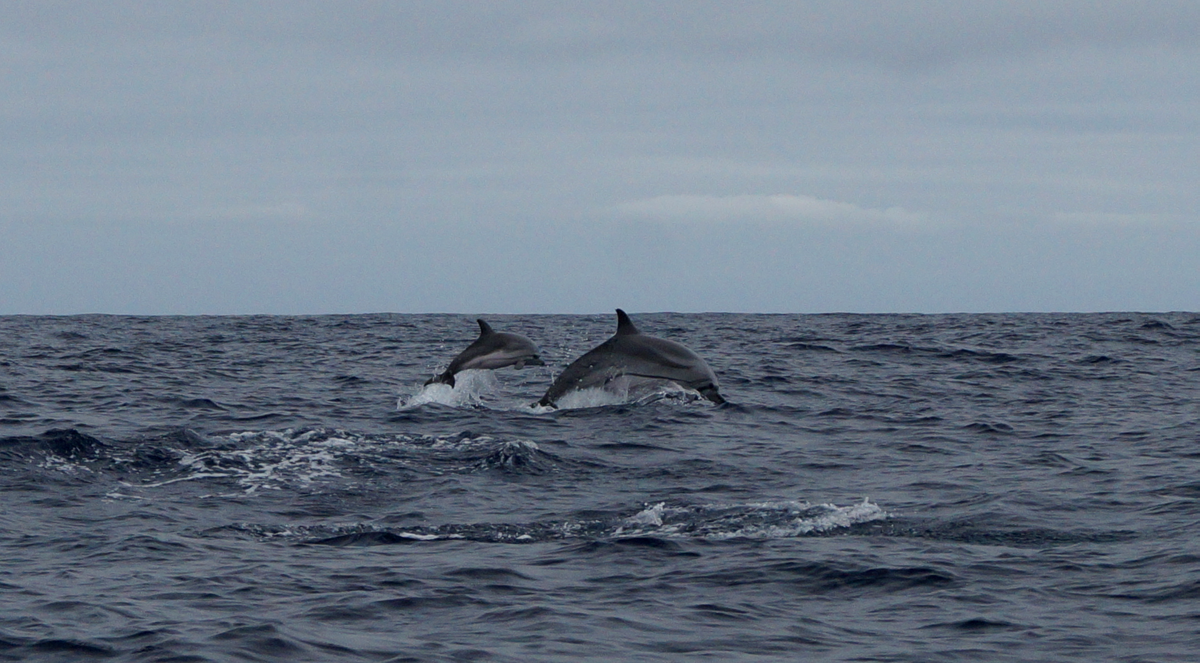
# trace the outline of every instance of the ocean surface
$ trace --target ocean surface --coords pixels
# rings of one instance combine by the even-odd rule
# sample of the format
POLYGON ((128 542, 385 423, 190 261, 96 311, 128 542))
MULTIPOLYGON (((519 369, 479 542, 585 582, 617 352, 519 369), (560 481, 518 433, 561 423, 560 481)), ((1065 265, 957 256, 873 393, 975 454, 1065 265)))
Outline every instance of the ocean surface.
POLYGON ((75 661, 1046 661, 1198 661, 1200 652, 1200 314, 782 315, 632 313, 642 332, 683 343, 705 358, 721 380, 722 406, 669 387, 647 395, 584 393, 563 409, 530 408, 568 363, 615 332, 615 315, 484 316, 497 330, 523 333, 540 345, 547 367, 462 373, 457 386, 424 385, 479 333, 472 315, 405 315, 172 317, 0 316, 0 660, 75 661))

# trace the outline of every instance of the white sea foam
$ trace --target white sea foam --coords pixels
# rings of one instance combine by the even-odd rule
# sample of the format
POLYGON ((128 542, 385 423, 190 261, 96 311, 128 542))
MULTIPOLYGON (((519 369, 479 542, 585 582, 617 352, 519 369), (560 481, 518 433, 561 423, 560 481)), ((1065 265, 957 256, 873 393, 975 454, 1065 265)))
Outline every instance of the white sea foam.
POLYGON ((296 433, 289 429, 281 432, 246 432, 229 434, 229 441, 242 446, 235 449, 216 448, 184 451, 176 463, 184 475, 161 481, 123 485, 142 489, 157 488, 183 482, 220 478, 233 478, 246 494, 250 494, 262 490, 277 490, 286 485, 308 485, 324 478, 342 477, 338 464, 344 453, 355 445, 353 440, 321 430, 313 430, 296 433))
POLYGON ((451 535, 423 534, 408 532, 403 532, 398 535, 402 538, 424 541, 445 540, 445 539, 462 538, 461 536, 451 535))
POLYGON ((614 532, 614 536, 644 536, 695 537, 718 540, 738 538, 789 538, 849 527, 859 523, 885 519, 889 514, 865 497, 862 502, 848 506, 792 501, 672 507, 660 502, 649 506, 629 518, 614 532))
POLYGON ((865 497, 861 503, 844 507, 831 504, 809 505, 802 503, 807 508, 789 509, 789 513, 795 513, 795 517, 784 523, 760 526, 749 526, 709 538, 786 538, 844 528, 860 523, 886 519, 888 514, 865 497))
POLYGON ((485 435, 477 436, 464 435, 440 436, 396 434, 366 435, 331 429, 287 429, 280 431, 251 431, 232 433, 227 436, 228 444, 212 448, 178 451, 174 476, 142 483, 121 482, 122 486, 140 489, 152 489, 186 482, 220 479, 232 480, 244 494, 288 488, 304 488, 327 480, 346 479, 345 471, 366 466, 399 467, 437 474, 452 472, 467 473, 496 468, 519 468, 538 462, 539 446, 530 440, 507 440, 485 435))
POLYGON ((83 472, 90 473, 93 471, 87 466, 59 456, 50 454, 46 456, 44 460, 38 464, 42 469, 60 472, 66 474, 74 474, 77 472, 83 472))

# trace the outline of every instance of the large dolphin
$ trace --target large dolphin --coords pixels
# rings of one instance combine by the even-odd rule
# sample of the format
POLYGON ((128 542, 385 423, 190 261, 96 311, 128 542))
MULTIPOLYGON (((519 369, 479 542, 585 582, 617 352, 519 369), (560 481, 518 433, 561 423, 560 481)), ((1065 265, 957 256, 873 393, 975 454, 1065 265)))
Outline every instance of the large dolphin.
POLYGON ((712 402, 720 404, 726 401, 718 392, 718 379, 701 357, 679 343, 642 334, 623 310, 617 308, 618 326, 616 334, 569 365, 556 380, 537 404, 543 406, 555 407, 558 400, 569 391, 603 386, 621 378, 638 378, 671 382, 683 387, 695 390, 712 402))
POLYGON ((495 369, 511 366, 519 369, 527 365, 544 366, 544 361, 540 359, 538 347, 527 338, 518 334, 494 331, 490 325, 482 319, 477 319, 480 329, 480 337, 452 360, 448 368, 440 375, 429 380, 424 384, 441 383, 454 387, 455 383, 455 375, 462 371, 472 369, 495 369))

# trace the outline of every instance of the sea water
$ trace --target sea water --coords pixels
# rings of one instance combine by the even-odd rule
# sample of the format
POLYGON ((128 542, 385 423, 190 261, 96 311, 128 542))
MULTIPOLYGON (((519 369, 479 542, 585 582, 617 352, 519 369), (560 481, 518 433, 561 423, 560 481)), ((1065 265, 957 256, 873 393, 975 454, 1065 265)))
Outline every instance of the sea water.
POLYGON ((423 385, 478 334, 473 317, 452 315, 160 317, 0 316, 0 659, 58 661, 452 661, 463 660, 1200 661, 1200 314, 867 315, 634 314, 643 332, 683 343, 705 358, 721 380, 721 407, 673 387, 646 394, 580 393, 557 409, 531 407, 567 363, 614 333, 615 316, 484 316, 497 330, 522 333, 539 344, 548 366, 460 374, 457 386, 423 385))

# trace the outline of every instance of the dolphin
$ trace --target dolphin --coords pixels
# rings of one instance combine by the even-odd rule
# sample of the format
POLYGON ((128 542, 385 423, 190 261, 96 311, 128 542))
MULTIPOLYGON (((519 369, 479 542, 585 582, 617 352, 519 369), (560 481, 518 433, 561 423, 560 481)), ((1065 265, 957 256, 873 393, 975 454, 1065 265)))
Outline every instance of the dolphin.
POLYGON ((455 383, 455 375, 462 371, 472 369, 495 369, 511 366, 520 369, 527 365, 544 366, 544 361, 540 359, 538 347, 527 338, 518 334, 494 331, 490 325, 482 319, 476 319, 480 329, 480 336, 452 360, 448 368, 441 374, 429 380, 424 384, 442 383, 453 387, 455 383))
POLYGON ((719 385, 716 376, 704 361, 688 348, 676 342, 642 334, 623 310, 616 309, 618 324, 616 334, 569 365, 554 382, 537 405, 555 407, 558 400, 565 394, 573 390, 600 387, 620 378, 637 378, 666 381, 697 391, 707 399, 717 404, 727 402, 718 392, 719 385))

